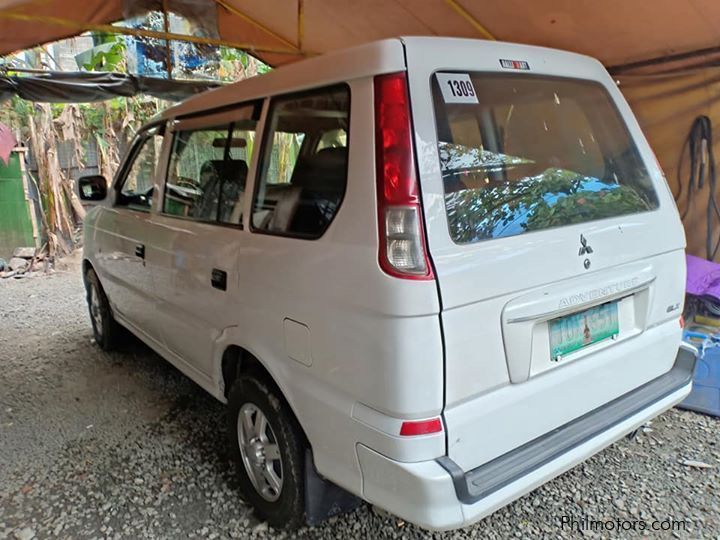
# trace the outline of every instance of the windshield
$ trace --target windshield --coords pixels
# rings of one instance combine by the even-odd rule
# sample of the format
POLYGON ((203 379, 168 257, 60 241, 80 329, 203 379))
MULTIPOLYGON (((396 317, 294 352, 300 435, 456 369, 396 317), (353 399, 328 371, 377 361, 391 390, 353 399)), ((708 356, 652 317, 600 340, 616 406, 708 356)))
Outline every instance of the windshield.
POLYGON ((618 111, 606 91, 600 84, 587 81, 538 76, 477 73, 473 74, 436 74, 433 78, 433 95, 438 133, 438 148, 450 234, 456 243, 466 243, 521 234, 527 232, 657 209, 658 201, 650 177, 618 111), (458 98, 440 85, 453 77, 463 80, 463 95, 458 98))

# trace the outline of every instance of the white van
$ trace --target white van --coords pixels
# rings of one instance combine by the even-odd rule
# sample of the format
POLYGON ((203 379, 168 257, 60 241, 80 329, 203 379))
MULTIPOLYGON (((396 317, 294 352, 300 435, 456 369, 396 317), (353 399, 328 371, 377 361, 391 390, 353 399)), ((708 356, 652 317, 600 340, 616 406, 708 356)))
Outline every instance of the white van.
POLYGON ((229 407, 229 432, 244 496, 272 526, 292 528, 340 506, 349 493, 427 529, 451 529, 471 524, 585 459, 683 399, 689 393, 695 357, 680 346, 685 273, 683 229, 662 172, 622 94, 599 62, 584 56, 542 48, 471 40, 414 37, 379 41, 280 68, 268 74, 199 95, 163 113, 140 132, 108 191, 103 178, 85 177, 78 185, 85 200, 103 200, 86 219, 84 269, 95 339, 102 348, 111 348, 122 325, 229 407))

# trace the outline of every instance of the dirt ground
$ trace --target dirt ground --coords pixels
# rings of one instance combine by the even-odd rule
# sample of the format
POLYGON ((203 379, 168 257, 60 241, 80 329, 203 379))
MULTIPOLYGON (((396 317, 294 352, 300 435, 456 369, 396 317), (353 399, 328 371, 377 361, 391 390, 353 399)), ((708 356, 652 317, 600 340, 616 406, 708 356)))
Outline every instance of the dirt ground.
POLYGON ((131 339, 120 352, 105 354, 93 343, 79 268, 79 256, 74 256, 52 275, 0 280, 0 538, 331 538, 575 538, 579 537, 720 538, 720 420, 675 409, 661 416, 635 440, 624 440, 474 526, 450 533, 432 534, 365 505, 349 514, 292 534, 276 532, 257 520, 241 499, 226 448, 223 406, 144 346, 131 339), (591 520, 602 520, 606 530, 579 530, 591 520), (676 528, 674 532, 650 530, 653 525, 676 528))

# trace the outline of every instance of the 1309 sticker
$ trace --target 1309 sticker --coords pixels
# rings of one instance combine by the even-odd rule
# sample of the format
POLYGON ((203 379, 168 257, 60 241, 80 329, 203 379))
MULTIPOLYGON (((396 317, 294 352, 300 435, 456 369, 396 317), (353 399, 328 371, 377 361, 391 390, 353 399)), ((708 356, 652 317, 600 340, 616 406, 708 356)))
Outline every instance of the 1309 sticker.
POLYGON ((478 99, 473 84, 468 74, 446 73, 438 73, 436 76, 442 92, 443 98, 446 103, 465 103, 478 104, 478 99))

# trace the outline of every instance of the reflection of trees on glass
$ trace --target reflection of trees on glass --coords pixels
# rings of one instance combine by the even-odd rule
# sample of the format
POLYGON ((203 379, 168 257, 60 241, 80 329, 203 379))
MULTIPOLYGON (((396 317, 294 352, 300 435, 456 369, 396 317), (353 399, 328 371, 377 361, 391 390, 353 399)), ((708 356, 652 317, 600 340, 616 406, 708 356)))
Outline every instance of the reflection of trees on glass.
MULTIPOLYGON (((462 243, 583 222, 644 211, 651 209, 655 206, 642 197, 631 187, 603 181, 567 170, 550 168, 540 174, 526 177, 514 182, 503 182, 496 185, 488 185, 480 189, 463 189, 446 194, 446 204, 452 236, 458 242, 462 243)), ((452 180, 459 173, 453 172, 444 172, 444 181, 452 180)))
POLYGON ((504 74, 470 73, 471 79, 478 95, 478 102, 474 104, 445 103, 437 77, 432 83, 438 140, 438 152, 451 236, 456 243, 469 243, 647 211, 657 208, 658 200, 649 171, 619 112, 604 86, 594 82, 526 74, 504 74))
POLYGON ((440 141, 438 144, 440 163, 442 171, 451 171, 472 170, 476 171, 479 167, 486 171, 495 171, 511 165, 517 165, 534 163, 530 160, 510 155, 491 152, 480 148, 473 148, 458 144, 449 143, 440 141))

